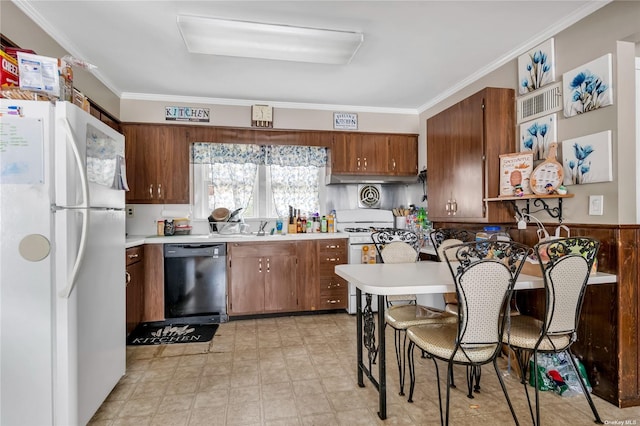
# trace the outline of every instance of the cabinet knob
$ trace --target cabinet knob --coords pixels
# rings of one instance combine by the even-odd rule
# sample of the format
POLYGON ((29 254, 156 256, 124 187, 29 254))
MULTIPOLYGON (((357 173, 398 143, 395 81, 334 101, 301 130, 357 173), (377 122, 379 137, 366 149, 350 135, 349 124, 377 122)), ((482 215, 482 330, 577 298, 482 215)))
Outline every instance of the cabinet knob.
POLYGON ((139 257, 139 254, 137 253, 133 254, 129 254, 128 257, 130 259, 134 259, 139 257))
POLYGON ((153 184, 150 184, 149 187, 149 194, 151 199, 153 199, 153 184))
POLYGON ((161 197, 161 184, 158 184, 157 189, 157 194, 159 200, 161 197))
POLYGON ((131 280, 131 276, 129 272, 125 272, 126 277, 125 281, 126 283, 127 288, 131 280))

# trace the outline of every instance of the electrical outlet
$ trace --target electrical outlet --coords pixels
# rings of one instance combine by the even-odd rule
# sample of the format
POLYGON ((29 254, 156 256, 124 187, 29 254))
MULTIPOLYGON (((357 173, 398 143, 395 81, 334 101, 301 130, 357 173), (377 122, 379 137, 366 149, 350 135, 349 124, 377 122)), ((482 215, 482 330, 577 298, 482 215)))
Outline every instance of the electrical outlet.
POLYGON ((589 197, 589 215, 603 215, 603 195, 592 195, 590 196, 589 197))
POLYGON ((130 218, 134 217, 135 212, 133 207, 129 206, 127 206, 126 209, 127 217, 131 217, 130 218))

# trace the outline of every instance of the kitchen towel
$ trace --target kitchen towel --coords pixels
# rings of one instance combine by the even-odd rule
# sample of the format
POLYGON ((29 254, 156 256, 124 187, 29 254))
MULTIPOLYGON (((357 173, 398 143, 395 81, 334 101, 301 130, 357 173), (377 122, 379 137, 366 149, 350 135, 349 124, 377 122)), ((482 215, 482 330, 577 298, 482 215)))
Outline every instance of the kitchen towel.
POLYGON ((218 324, 182 324, 160 323, 141 323, 135 328, 127 338, 127 345, 154 345, 184 343, 200 343, 210 341, 213 337, 218 327, 218 324))

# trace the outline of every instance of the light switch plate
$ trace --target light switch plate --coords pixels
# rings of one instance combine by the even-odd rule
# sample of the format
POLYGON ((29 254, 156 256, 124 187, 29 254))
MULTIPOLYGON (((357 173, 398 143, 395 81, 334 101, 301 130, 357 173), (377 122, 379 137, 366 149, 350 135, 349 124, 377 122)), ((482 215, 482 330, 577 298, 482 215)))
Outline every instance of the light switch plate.
POLYGON ((603 215, 603 195, 592 195, 590 196, 589 197, 589 215, 603 215))

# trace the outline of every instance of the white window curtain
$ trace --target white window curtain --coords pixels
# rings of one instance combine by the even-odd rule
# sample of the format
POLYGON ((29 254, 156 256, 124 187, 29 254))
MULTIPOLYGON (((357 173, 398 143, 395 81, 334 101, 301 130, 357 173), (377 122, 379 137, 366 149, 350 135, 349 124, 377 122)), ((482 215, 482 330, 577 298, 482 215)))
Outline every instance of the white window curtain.
POLYGON ((251 201, 259 164, 264 164, 264 147, 258 145, 240 144, 194 143, 192 150, 192 162, 196 168, 204 168, 204 173, 208 178, 209 183, 206 187, 206 204, 209 211, 219 207, 225 207, 231 210, 239 208, 247 209, 251 201))
POLYGON ((279 145, 266 147, 266 163, 270 169, 272 194, 274 206, 278 216, 286 216, 290 205, 304 212, 312 213, 319 212, 319 168, 326 166, 327 159, 326 148, 319 147, 279 145))

